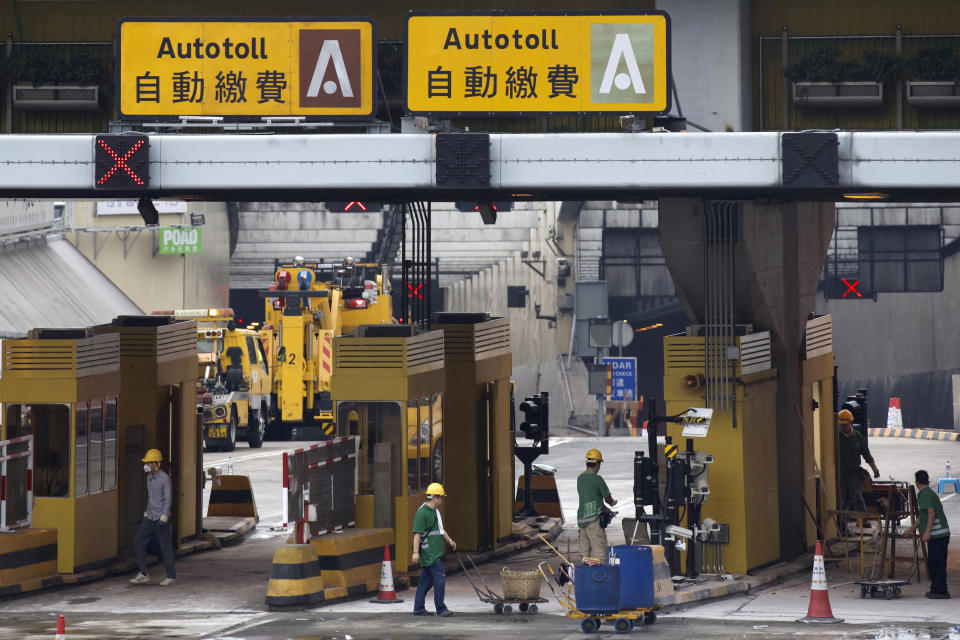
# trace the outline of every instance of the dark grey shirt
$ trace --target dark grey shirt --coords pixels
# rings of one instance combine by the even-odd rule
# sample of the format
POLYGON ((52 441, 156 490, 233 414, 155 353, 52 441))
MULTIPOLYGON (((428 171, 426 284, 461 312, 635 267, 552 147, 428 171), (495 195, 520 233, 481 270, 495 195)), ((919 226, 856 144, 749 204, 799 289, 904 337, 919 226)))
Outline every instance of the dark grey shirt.
POLYGON ((170 478, 164 471, 158 470, 156 474, 147 474, 147 487, 148 495, 147 506, 145 512, 145 517, 151 520, 158 521, 163 514, 169 519, 171 515, 172 499, 172 487, 170 478))

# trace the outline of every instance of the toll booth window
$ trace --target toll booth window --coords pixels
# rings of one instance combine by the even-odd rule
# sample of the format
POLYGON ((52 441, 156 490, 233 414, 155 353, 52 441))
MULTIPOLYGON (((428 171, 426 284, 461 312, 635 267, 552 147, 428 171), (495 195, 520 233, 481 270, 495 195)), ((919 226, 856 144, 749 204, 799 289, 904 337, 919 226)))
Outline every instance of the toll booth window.
POLYGON ((442 394, 437 394, 427 399, 429 403, 430 417, 430 446, 429 453, 430 473, 431 481, 441 483, 443 482, 443 436, 442 432, 443 422, 443 398, 442 394))
POLYGON ((117 404, 117 397, 106 398, 105 407, 104 432, 104 490, 111 490, 116 488, 117 482, 117 425, 118 421, 117 404))
POLYGON ((75 451, 76 460, 75 471, 75 496, 87 495, 89 489, 88 484, 88 457, 89 435, 89 408, 86 402, 76 404, 76 428, 75 451))
POLYGON ((422 479, 419 470, 421 454, 422 440, 420 436, 421 427, 429 428, 429 413, 426 414, 426 422, 421 422, 420 404, 416 399, 407 402, 406 427, 408 436, 407 451, 407 474, 408 492, 415 493, 421 490, 422 479))
POLYGON ((90 402, 89 456, 89 490, 91 494, 101 492, 103 488, 103 478, 102 474, 103 464, 103 400, 96 400, 90 402))
POLYGON ((69 493, 69 476, 70 406, 65 404, 32 404, 28 405, 9 405, 7 414, 8 426, 8 438, 31 434, 34 438, 34 494, 38 497, 67 497, 69 493))
POLYGON ((401 405, 396 402, 338 402, 337 407, 338 436, 357 435, 359 440, 357 459, 358 495, 371 495, 375 493, 374 453, 378 445, 390 445, 391 456, 390 495, 397 496, 401 495, 403 478, 402 474, 400 442, 406 442, 401 433, 401 405))
POLYGON ((442 482, 443 473, 442 462, 442 393, 408 403, 407 415, 408 453, 408 487, 410 492, 423 492, 431 482, 442 482))

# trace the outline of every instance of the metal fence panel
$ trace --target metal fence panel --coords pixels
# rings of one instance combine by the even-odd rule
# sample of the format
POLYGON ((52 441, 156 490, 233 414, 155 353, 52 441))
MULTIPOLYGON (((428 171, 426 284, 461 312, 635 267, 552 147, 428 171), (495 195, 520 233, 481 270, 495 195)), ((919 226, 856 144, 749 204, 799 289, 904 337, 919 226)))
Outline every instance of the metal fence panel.
POLYGON ((295 523, 300 541, 304 542, 307 535, 306 526, 308 523, 310 536, 355 526, 355 498, 356 436, 337 438, 284 454, 284 495, 285 506, 284 523, 290 522, 295 523))
POLYGON ((32 484, 33 466, 33 435, 27 435, 0 442, 0 515, 0 532, 5 532, 22 527, 32 526, 32 514, 33 492, 32 484))

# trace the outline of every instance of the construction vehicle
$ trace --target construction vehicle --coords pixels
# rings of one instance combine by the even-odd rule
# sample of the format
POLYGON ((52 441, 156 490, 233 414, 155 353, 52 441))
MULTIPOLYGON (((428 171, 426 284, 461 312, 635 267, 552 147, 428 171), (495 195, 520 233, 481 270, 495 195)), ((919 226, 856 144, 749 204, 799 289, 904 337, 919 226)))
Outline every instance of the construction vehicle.
POLYGON ((265 437, 271 402, 271 380, 267 358, 260 333, 255 330, 240 328, 236 325, 233 309, 194 309, 154 312, 159 315, 171 315, 179 319, 193 319, 197 320, 198 356, 197 408, 203 415, 202 435, 206 451, 233 451, 238 440, 245 440, 252 449, 261 447, 265 437))
POLYGON ((337 264, 308 261, 299 256, 291 263, 275 262, 274 282, 262 294, 265 298, 265 321, 261 333, 269 354, 272 376, 272 410, 268 432, 271 438, 286 440, 293 438, 320 439, 331 437, 335 429, 334 407, 330 389, 334 336, 351 335, 359 325, 394 324, 388 280, 381 265, 355 262, 351 257, 337 264))

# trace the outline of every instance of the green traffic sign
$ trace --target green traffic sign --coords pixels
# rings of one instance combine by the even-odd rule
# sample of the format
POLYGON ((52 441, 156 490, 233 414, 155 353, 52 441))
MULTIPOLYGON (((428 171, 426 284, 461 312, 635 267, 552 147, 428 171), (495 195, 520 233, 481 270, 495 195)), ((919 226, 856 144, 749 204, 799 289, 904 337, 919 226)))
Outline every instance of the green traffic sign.
POLYGON ((201 230, 199 227, 191 227, 187 228, 159 228, 159 253, 162 255, 181 254, 200 254, 202 249, 201 230))

